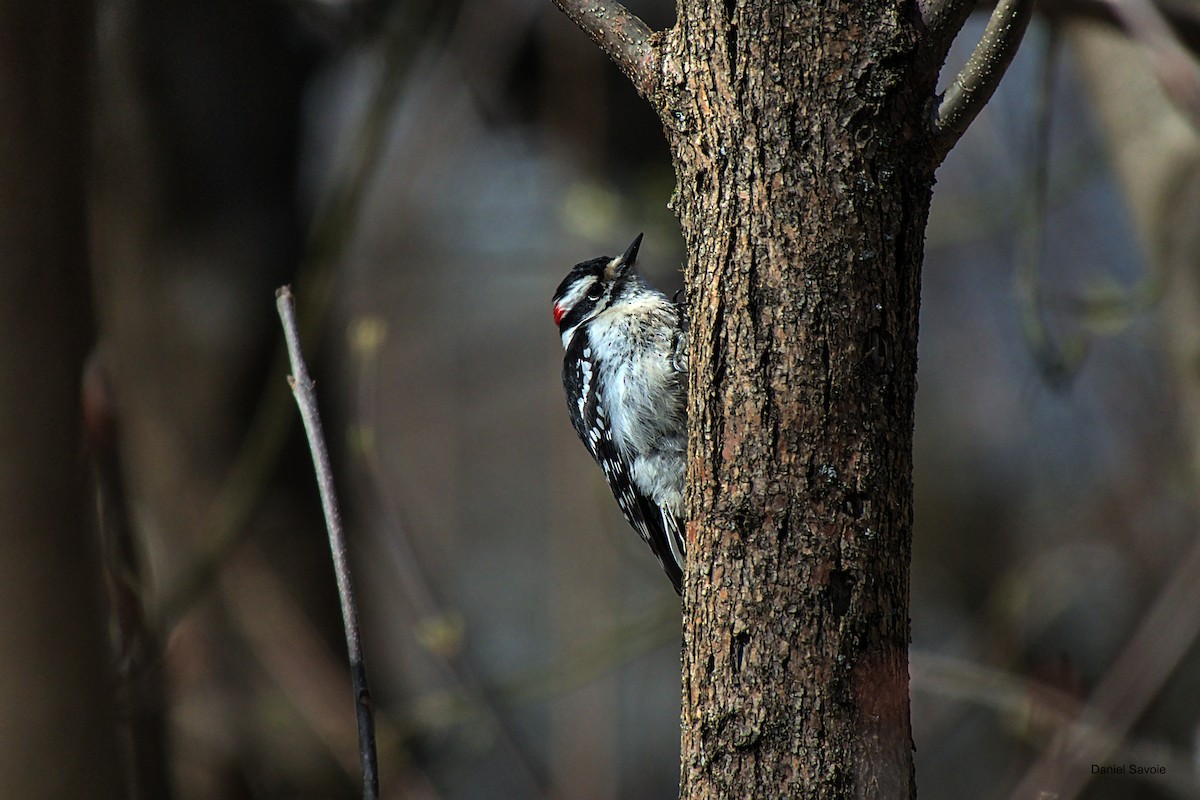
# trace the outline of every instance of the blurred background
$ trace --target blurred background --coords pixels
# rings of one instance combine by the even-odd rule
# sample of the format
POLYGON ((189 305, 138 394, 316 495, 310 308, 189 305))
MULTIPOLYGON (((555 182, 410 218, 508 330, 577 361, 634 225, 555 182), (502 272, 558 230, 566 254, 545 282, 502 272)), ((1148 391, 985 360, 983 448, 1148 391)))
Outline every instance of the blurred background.
MULTIPOLYGON (((566 419, 549 295, 574 262, 622 250, 643 230, 642 271, 668 294, 681 286, 682 240, 667 206, 674 178, 658 121, 614 67, 546 0, 98 0, 91 203, 93 290, 99 340, 85 386, 122 697, 138 796, 189 799, 356 797, 358 755, 336 593, 307 450, 287 386, 272 290, 293 283, 345 507, 379 727, 383 796, 428 800, 674 798, 679 775, 679 601, 628 527, 566 419)), ((1000 91, 940 170, 926 244, 916 439, 912 694, 918 782, 922 798, 1006 798, 1034 768, 1086 774, 1088 767, 1039 761, 1069 721, 1102 763, 1165 767, 1165 774, 1098 776, 1079 790, 1085 798, 1200 798, 1200 508, 1200 74, 1194 56, 1200 13, 1193 3, 1046 1, 1000 91)), ((673 23, 673 3, 649 0, 629 4, 655 29, 673 23)), ((951 56, 950 75, 978 39, 985 18, 972 19, 951 56)))

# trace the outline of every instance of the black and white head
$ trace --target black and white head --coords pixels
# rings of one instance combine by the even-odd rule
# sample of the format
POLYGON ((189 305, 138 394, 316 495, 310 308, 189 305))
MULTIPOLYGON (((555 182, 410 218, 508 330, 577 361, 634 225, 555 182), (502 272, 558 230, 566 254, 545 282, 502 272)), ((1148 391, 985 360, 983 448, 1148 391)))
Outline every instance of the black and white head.
POLYGON ((565 347, 569 344, 574 333, 580 325, 591 319, 620 299, 627 288, 641 285, 633 269, 643 235, 639 234, 621 256, 613 257, 604 256, 576 264, 558 287, 553 298, 553 314, 565 347))

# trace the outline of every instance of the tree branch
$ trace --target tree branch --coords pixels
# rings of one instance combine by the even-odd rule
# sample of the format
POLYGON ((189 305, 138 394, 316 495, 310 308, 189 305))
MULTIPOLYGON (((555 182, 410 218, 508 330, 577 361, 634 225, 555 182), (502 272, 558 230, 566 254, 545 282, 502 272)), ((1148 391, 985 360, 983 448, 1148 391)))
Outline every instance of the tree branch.
POLYGON ((918 0, 919 11, 926 28, 925 45, 936 68, 940 68, 952 43, 977 4, 977 0, 918 0))
POLYGON ((292 374, 289 379, 308 437, 329 536, 344 624, 354 690, 360 749, 364 800, 376 800, 379 795, 373 706, 369 690, 345 541, 332 479, 332 472, 316 401, 314 386, 301 352, 294 297, 287 285, 276 291, 277 308, 283 325, 292 374))
POLYGON ((606 2, 602 0, 552 0, 556 5, 607 54, 629 78, 638 92, 658 109, 659 105, 655 98, 661 81, 657 67, 658 49, 650 40, 653 33, 643 21, 618 2, 606 2))
POLYGON ((1000 0, 992 14, 981 40, 962 69, 948 87, 936 112, 933 124, 934 154, 939 163, 963 134, 992 95, 1016 53, 1032 14, 1033 0, 1000 0))

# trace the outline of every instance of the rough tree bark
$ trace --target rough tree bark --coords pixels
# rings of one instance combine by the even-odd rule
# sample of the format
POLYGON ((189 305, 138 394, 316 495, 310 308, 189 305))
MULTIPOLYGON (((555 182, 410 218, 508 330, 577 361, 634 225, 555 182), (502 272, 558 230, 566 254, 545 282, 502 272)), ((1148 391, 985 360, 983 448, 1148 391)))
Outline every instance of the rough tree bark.
POLYGON ((679 181, 673 202, 687 243, 686 285, 692 335, 689 413, 689 546, 685 601, 681 798, 915 797, 908 695, 908 581, 912 520, 911 461, 920 271, 934 170, 992 93, 1023 34, 1031 8, 1026 0, 1001 0, 976 51, 942 98, 935 96, 937 74, 950 44, 975 3, 956 0, 778 3, 767 0, 679 0, 675 27, 654 33, 618 3, 554 0, 624 71, 661 116, 679 181))
POLYGON ((122 768, 113 699, 112 656, 107 642, 94 514, 90 507, 82 448, 81 383, 84 359, 92 341, 87 245, 85 167, 90 145, 87 102, 92 30, 92 4, 20 0, 0 5, 0 293, 0 545, 0 794, 20 798, 124 797, 122 768))

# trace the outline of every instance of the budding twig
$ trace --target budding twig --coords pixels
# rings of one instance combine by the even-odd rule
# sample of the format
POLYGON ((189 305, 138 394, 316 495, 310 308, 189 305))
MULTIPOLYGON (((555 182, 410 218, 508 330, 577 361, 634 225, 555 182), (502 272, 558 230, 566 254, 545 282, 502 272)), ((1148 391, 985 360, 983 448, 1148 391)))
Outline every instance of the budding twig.
POLYGON ((358 728, 364 800, 377 800, 379 792, 373 708, 367 678, 345 541, 332 478, 332 473, 318 410, 313 382, 309 374, 301 352, 294 297, 287 285, 276 291, 276 304, 283 326, 292 373, 288 380, 298 405, 311 450, 323 510, 328 530, 348 649, 358 728))

